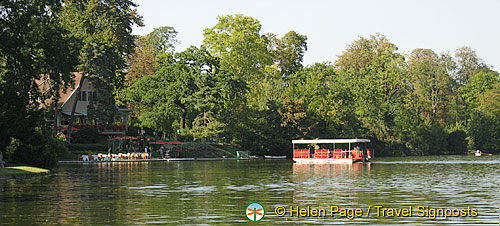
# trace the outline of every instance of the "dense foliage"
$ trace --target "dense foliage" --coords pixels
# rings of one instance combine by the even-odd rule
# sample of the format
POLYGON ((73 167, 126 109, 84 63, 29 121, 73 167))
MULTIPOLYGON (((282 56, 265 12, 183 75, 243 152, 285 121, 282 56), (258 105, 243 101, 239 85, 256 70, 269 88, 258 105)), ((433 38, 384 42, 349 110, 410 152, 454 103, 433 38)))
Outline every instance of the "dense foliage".
POLYGON ((7 151, 6 156, 8 161, 14 161, 25 162, 44 167, 49 167, 53 165, 57 154, 58 146, 51 133, 47 133, 45 119, 45 108, 41 108, 42 104, 57 98, 59 89, 65 88, 63 84, 71 83, 70 73, 77 60, 74 47, 75 41, 68 32, 61 25, 58 17, 61 7, 60 1, 40 1, 36 0, 30 1, 0 1, 0 151, 7 151), (53 89, 41 93, 35 81, 42 78, 50 80, 53 89))
MULTIPOLYGON (((280 37, 273 33, 261 34, 261 23, 253 18, 238 14, 218 17, 218 23, 204 30, 203 45, 175 53, 177 31, 173 27, 163 26, 144 36, 131 36, 132 26, 143 24, 132 1, 78 1, 68 0, 64 2, 47 0, 43 1, 2 1, 0 7, 0 149, 10 161, 19 161, 41 166, 53 166, 57 150, 65 150, 45 122, 50 105, 44 104, 57 97, 58 91, 72 84, 71 71, 79 71, 94 84, 98 91, 89 109, 89 116, 94 120, 104 123, 113 121, 117 113, 115 105, 134 109, 129 122, 142 131, 166 138, 231 144, 258 154, 289 154, 292 139, 309 138, 371 138, 378 154, 391 155, 462 154, 468 149, 481 149, 486 152, 500 152, 500 78, 498 73, 487 66, 470 47, 461 47, 453 53, 437 53, 429 49, 416 49, 407 54, 398 51, 397 45, 381 34, 359 38, 350 43, 334 62, 325 62, 304 66, 302 62, 307 48, 307 36, 291 31, 280 37), (35 80, 48 77, 54 86, 48 92, 40 92, 35 80)), ((81 130, 74 139, 86 140, 97 135, 94 131, 81 130)))
POLYGON ((89 144, 100 143, 102 142, 104 138, 99 132, 97 128, 89 127, 85 127, 75 131, 72 135, 72 142, 80 144, 89 144))
MULTIPOLYGON (((137 13, 135 8, 137 5, 129 0, 88 0, 84 1, 78 0, 66 0, 61 11, 61 23, 78 41, 77 47, 79 51, 78 56, 79 60, 77 70, 82 73, 82 78, 80 81, 80 85, 76 92, 81 92, 80 88, 85 80, 89 79, 95 89, 97 97, 90 100, 89 116, 91 120, 101 124, 111 124, 118 113, 115 103, 113 93, 116 89, 121 87, 124 82, 125 57, 133 52, 134 48, 134 36, 131 34, 133 25, 142 25, 142 19, 137 13)), ((75 111, 77 104, 77 100, 73 104, 67 134, 71 136, 71 129, 73 124, 75 111)))
MULTIPOLYGON (((132 1, 116 1, 112 0, 100 1, 94 0, 78 1, 68 0, 63 3, 57 0, 15 1, 0 1, 0 135, 0 151, 8 151, 7 160, 28 163, 44 167, 54 166, 58 151, 64 150, 64 146, 54 137, 55 132, 48 129, 46 113, 55 108, 60 89, 66 88, 74 83, 70 72, 78 70, 84 74, 84 78, 90 78, 98 91, 92 114, 108 121, 114 114, 105 108, 115 109, 113 91, 123 83, 123 69, 125 65, 124 54, 132 53, 134 46, 134 38, 131 34, 133 24, 141 24, 141 19, 137 15, 132 1), (36 80, 47 80, 51 87, 42 92, 36 80)), ((71 134, 70 128, 67 134, 71 134)))
MULTIPOLYGON (((302 59, 307 47, 307 36, 291 31, 280 38, 274 33, 261 34, 261 23, 253 18, 238 14, 218 17, 218 24, 204 30, 205 37, 202 47, 204 58, 213 60, 215 67, 209 66, 207 71, 199 70, 198 58, 181 58, 199 48, 192 47, 184 52, 174 54, 170 50, 148 55, 153 69, 148 71, 151 75, 130 76, 134 78, 123 92, 122 104, 131 106, 139 110, 134 113, 136 125, 151 128, 171 138, 183 135, 185 139, 201 140, 207 138, 237 145, 258 154, 272 153, 277 154, 290 153, 290 140, 302 138, 326 138, 365 137, 373 140, 379 155, 396 155, 463 154, 467 149, 478 148, 488 152, 499 152, 498 98, 499 75, 485 64, 470 47, 463 47, 456 50, 454 56, 447 53, 436 53, 429 49, 416 49, 407 55, 399 52, 397 46, 382 34, 355 39, 334 63, 318 63, 303 67, 302 59), (223 88, 218 84, 221 78, 227 78, 223 88), (213 127, 207 124, 207 116, 213 123, 213 127)), ((139 43, 143 42, 151 34, 137 38, 139 43)), ((136 52, 146 52, 148 48, 138 48, 136 52)), ((137 58, 134 62, 146 62, 137 58)))

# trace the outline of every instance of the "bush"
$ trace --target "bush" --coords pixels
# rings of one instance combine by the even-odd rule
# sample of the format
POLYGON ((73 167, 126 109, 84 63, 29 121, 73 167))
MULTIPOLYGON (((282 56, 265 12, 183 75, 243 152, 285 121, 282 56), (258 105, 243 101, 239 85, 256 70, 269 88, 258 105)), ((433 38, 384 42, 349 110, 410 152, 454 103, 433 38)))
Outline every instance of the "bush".
POLYGON ((466 153, 467 149, 466 132, 462 130, 456 130, 448 134, 448 146, 449 154, 462 154, 466 153))
POLYGON ((439 124, 435 123, 428 125, 422 124, 416 128, 415 133, 411 135, 412 137, 408 143, 408 148, 410 148, 412 155, 437 155, 446 153, 448 149, 447 133, 439 124))
POLYGON ((206 143, 190 142, 183 145, 176 147, 175 150, 171 151, 170 154, 171 157, 188 158, 222 158, 223 156, 230 157, 235 157, 235 153, 236 149, 231 151, 232 150, 224 150, 227 149, 231 149, 228 147, 224 147, 220 145, 214 145, 206 143))
POLYGON ((37 127, 31 137, 15 138, 11 137, 11 142, 6 148, 6 159, 7 161, 23 163, 44 168, 51 168, 55 166, 59 155, 67 151, 67 150, 63 142, 52 136, 50 131, 43 131, 37 127))
POLYGON ((87 127, 83 128, 81 128, 81 129, 72 134, 72 142, 75 143, 86 144, 90 144, 99 143, 102 139, 102 138, 97 128, 87 127))
POLYGON ((478 111, 473 114, 471 121, 469 124, 469 134, 473 141, 473 145, 475 149, 479 149, 486 152, 500 153, 500 122, 499 122, 493 118, 478 111))

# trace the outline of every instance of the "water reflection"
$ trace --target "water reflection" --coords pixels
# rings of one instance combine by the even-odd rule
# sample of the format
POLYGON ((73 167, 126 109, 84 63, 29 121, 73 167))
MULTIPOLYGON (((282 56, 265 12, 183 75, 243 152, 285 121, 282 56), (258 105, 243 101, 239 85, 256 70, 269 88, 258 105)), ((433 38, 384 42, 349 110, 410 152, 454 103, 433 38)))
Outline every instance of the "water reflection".
POLYGON ((343 164, 317 164, 301 163, 299 164, 293 164, 293 169, 294 181, 298 182, 311 179, 317 177, 356 177, 362 174, 365 176, 369 174, 371 163, 365 163, 343 164))
POLYGON ((60 165, 52 175, 32 178, 11 180, 0 180, 0 219, 5 223, 26 225, 37 224, 101 224, 117 225, 165 223, 184 224, 229 224, 249 222, 243 214, 248 203, 258 201, 266 207, 266 216, 261 224, 283 224, 287 225, 357 223, 374 223, 378 224, 395 223, 467 224, 498 223, 498 206, 500 202, 497 191, 500 184, 500 158, 495 156, 481 159, 464 156, 419 157, 379 159, 371 164, 295 164, 287 160, 255 161, 179 162, 136 162, 69 164, 60 165), (365 209, 369 206, 380 205, 397 208, 420 205, 436 208, 458 208, 470 206, 478 209, 479 217, 459 217, 431 220, 420 217, 385 218, 372 216, 356 218, 352 220, 342 218, 278 217, 272 211, 279 205, 289 206, 294 205, 328 208, 332 205, 365 209))

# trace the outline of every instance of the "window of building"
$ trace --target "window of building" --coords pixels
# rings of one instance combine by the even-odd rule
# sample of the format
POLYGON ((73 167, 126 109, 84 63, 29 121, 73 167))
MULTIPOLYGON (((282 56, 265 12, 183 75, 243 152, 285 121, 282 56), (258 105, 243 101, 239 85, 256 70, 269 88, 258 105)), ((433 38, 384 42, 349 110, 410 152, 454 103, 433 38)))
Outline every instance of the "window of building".
POLYGON ((95 94, 91 91, 81 91, 81 93, 78 97, 78 101, 89 101, 93 99, 94 95, 95 94))
POLYGON ((87 91, 82 91, 81 93, 81 97, 82 101, 88 101, 87 96, 87 91))

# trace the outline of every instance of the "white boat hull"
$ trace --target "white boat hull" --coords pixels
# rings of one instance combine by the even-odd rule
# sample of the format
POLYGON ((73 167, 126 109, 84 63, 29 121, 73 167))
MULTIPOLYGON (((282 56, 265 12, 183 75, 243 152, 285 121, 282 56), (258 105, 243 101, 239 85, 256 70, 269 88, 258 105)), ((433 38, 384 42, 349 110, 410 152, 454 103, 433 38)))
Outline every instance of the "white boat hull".
POLYGON ((286 159, 286 156, 273 156, 265 155, 265 157, 264 155, 265 159, 286 159))

